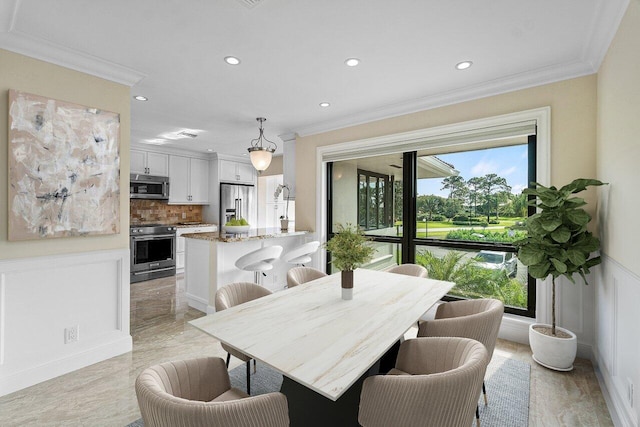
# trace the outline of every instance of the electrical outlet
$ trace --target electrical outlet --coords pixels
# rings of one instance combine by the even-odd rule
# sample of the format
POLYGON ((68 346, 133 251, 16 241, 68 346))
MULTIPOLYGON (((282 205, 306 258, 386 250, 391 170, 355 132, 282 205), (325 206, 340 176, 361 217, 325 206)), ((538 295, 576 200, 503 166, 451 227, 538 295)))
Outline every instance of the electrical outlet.
POLYGON ((186 212, 182 212, 182 219, 186 219, 187 215, 186 212))
POLYGON ((79 339, 79 325, 75 325, 64 329, 66 330, 65 331, 65 344, 68 344, 73 342, 77 342, 79 339))

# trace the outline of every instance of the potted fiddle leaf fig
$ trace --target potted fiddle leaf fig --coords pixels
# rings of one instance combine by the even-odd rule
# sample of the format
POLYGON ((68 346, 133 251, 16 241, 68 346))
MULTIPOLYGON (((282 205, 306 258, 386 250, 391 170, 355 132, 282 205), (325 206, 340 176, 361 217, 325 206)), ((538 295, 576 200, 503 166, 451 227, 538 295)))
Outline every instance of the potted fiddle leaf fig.
POLYGON ((353 295, 353 270, 371 260, 375 251, 375 249, 370 245, 370 241, 358 227, 348 223, 344 227, 341 223, 337 225, 337 232, 325 245, 326 250, 331 253, 331 262, 337 269, 341 270, 341 276, 342 298, 346 300, 352 299, 353 295))
POLYGON ((566 371, 573 369, 577 348, 577 339, 574 333, 566 329, 556 326, 556 279, 563 276, 573 283, 576 274, 582 277, 583 282, 587 284, 586 275, 590 273, 590 268, 601 263, 600 256, 592 256, 600 247, 600 240, 586 229, 592 217, 582 208, 586 203, 583 198, 573 196, 589 187, 604 185, 602 181, 591 179, 577 179, 559 189, 553 186, 549 187, 536 183, 534 188, 524 189, 523 194, 535 196, 528 205, 537 207, 538 212, 528 218, 525 225, 528 236, 513 243, 518 249, 518 259, 529 268, 529 274, 536 279, 552 278, 552 294, 551 298, 552 318, 552 325, 535 323, 529 326, 529 338, 534 360, 541 365, 555 370, 566 371))

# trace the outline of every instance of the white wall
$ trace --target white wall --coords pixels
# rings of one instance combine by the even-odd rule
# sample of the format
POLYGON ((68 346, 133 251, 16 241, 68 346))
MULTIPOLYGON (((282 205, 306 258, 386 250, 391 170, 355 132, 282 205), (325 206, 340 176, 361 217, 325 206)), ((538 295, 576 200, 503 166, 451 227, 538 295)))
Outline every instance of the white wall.
POLYGON ((130 91, 128 86, 0 49, 0 326, 0 396, 131 350, 132 343, 129 331, 129 207, 130 91), (111 235, 48 239, 10 242, 7 238, 8 140, 8 89, 17 89, 43 96, 120 113, 120 231, 111 235), (79 325, 79 342, 64 344, 64 328, 79 325))
POLYGON ((129 250, 111 250, 76 254, 0 261, 0 395, 7 394, 57 376, 131 350, 132 344, 129 328, 129 250), (79 338, 77 342, 65 343, 65 328, 79 327, 79 338))
POLYGON ((602 243, 603 262, 596 288, 595 301, 596 324, 594 354, 595 366, 616 425, 637 426, 640 420, 640 324, 640 267, 639 258, 640 226, 637 221, 640 210, 640 199, 637 195, 640 176, 640 85, 640 2, 630 2, 626 13, 598 73, 597 160, 598 178, 610 184, 601 188, 598 215, 602 243))

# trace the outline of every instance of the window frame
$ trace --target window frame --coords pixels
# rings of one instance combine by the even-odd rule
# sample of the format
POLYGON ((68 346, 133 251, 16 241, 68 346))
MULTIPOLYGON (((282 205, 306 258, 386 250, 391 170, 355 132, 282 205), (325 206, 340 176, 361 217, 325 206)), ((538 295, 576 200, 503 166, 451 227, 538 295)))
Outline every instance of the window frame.
MULTIPOLYGON (((316 193, 316 205, 315 224, 319 239, 325 241, 331 237, 330 231, 331 215, 327 208, 331 202, 328 197, 330 186, 330 180, 327 174, 330 168, 326 167, 330 162, 397 153, 440 145, 449 145, 450 135, 481 134, 488 130, 495 136, 495 129, 519 128, 524 124, 535 123, 537 142, 536 152, 530 154, 535 160, 537 182, 547 187, 550 183, 551 108, 546 106, 501 115, 448 124, 399 133, 379 136, 327 145, 321 145, 316 148, 316 182, 319 189, 316 193)), ((537 279, 535 295, 529 295, 537 301, 535 308, 535 317, 537 321, 545 321, 550 318, 551 312, 550 300, 551 294, 550 279, 537 279), (543 282, 550 286, 540 286, 543 282)), ((328 255, 323 250, 318 257, 319 266, 324 265, 328 255)), ((410 203, 415 204, 415 189, 404 188, 405 196, 410 191, 413 197, 409 197, 410 203)), ((391 241, 396 239, 383 238, 379 241, 391 241)), ((404 233, 402 239, 409 239, 408 233, 404 233)), ((462 146, 467 141, 460 141, 462 146)), ((415 247, 410 245, 408 251, 415 247)), ((408 255, 403 253, 403 258, 408 255)))

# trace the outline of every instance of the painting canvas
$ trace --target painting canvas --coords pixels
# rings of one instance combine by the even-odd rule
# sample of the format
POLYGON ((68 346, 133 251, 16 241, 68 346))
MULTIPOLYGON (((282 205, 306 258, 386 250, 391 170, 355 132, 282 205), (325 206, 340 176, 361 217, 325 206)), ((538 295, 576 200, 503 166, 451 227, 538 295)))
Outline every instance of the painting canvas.
POLYGON ((8 197, 9 219, 8 236, 10 241, 76 236, 111 234, 119 233, 120 216, 119 153, 119 114, 13 90, 9 92, 9 188, 8 197))

